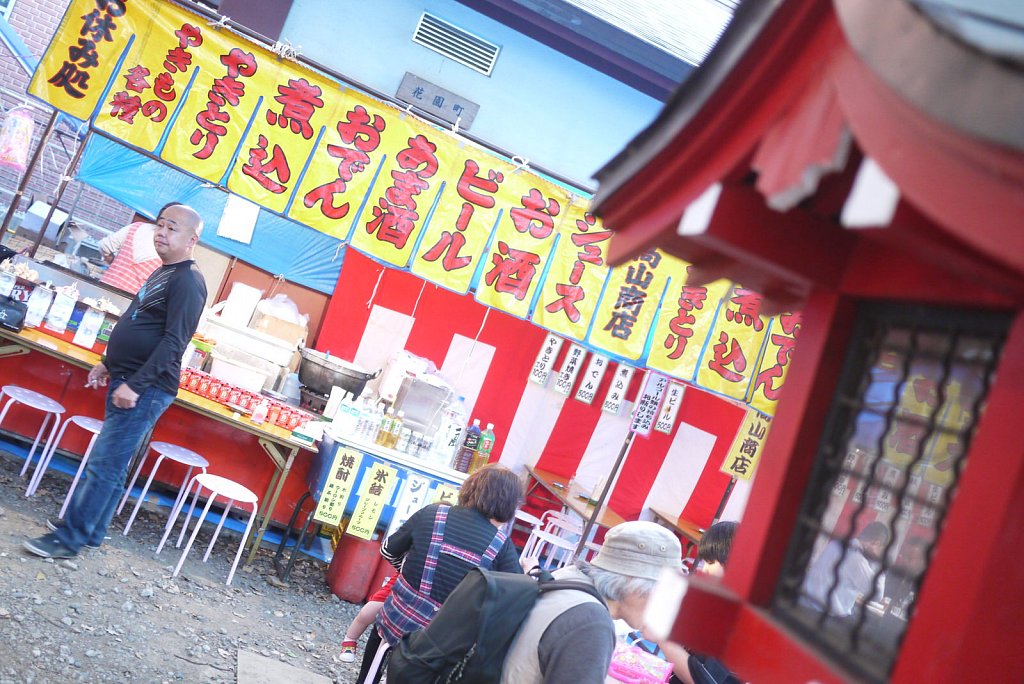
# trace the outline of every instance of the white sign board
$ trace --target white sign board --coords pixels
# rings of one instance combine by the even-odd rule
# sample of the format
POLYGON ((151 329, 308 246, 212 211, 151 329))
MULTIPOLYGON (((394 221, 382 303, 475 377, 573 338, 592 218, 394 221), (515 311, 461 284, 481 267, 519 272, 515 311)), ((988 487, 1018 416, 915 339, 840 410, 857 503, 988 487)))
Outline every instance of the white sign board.
POLYGON ((567 396, 570 394, 573 385, 581 369, 586 350, 580 345, 573 343, 566 355, 565 361, 556 381, 555 388, 556 391, 567 396))
POLYGON ((677 382, 673 381, 668 383, 661 409, 658 414, 654 429, 665 434, 671 434, 675 424, 677 415, 681 404, 684 392, 684 386, 677 382))
POLYGON ((609 364, 609 358, 594 353, 591 357, 586 370, 581 380, 574 399, 587 404, 592 404, 596 396, 597 390, 601 382, 609 364))
POLYGON ((667 376, 649 371, 643 388, 634 408, 631 425, 631 430, 636 433, 645 436, 649 435, 657 417, 662 398, 668 383, 667 376))
POLYGON ((563 339, 549 333, 543 344, 531 371, 529 380, 543 386, 547 383, 553 365, 563 343, 563 339))
POLYGON ((604 401, 602 405, 602 411, 616 415, 619 413, 635 369, 633 367, 619 363, 609 387, 604 401))

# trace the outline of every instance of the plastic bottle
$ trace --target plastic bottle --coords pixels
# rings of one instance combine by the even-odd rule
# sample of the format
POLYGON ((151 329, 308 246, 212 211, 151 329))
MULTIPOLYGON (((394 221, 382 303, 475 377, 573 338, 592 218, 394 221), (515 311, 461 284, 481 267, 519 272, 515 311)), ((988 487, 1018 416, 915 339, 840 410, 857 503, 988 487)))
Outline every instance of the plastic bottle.
POLYGON ((482 433, 480 438, 480 442, 475 456, 470 468, 470 472, 474 472, 487 465, 489 462, 495 439, 495 435, 493 431, 493 423, 488 423, 482 433))
POLYGON ((415 446, 412 428, 402 428, 401 435, 395 448, 399 451, 410 455, 414 455, 415 446))
POLYGON ((459 451, 452 462, 452 468, 461 472, 470 472, 470 468, 476 455, 480 442, 482 433, 479 419, 473 419, 472 425, 466 430, 462 445, 459 451))
POLYGON ((388 446, 393 449, 399 449, 399 445, 404 429, 404 411, 400 410, 394 415, 391 427, 388 446))
POLYGON ((394 417, 391 407, 387 407, 378 424, 378 428, 374 437, 374 442, 381 446, 389 447, 393 429, 394 417))
POLYGON ((445 407, 440 425, 432 440, 432 445, 429 450, 429 460, 446 467, 450 465, 457 450, 461 447, 463 433, 466 427, 467 419, 464 402, 464 397, 459 396, 457 400, 445 407))
POLYGON ((262 424, 266 421, 269 409, 269 402, 265 397, 255 408, 252 413, 250 418, 251 422, 258 425, 262 424))

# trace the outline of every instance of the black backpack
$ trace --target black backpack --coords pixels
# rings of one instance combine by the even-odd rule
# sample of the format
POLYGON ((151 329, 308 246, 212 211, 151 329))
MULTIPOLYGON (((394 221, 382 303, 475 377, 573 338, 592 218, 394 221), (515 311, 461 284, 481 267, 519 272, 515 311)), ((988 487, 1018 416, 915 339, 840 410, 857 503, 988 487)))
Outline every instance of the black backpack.
POLYGON ((476 567, 471 570, 449 596, 426 628, 408 634, 391 650, 387 670, 388 680, 408 684, 492 684, 499 681, 507 652, 523 621, 528 615, 541 593, 556 590, 571 589, 585 592, 605 603, 590 583, 570 580, 555 580, 549 573, 540 571, 533 575, 491 571, 476 567))

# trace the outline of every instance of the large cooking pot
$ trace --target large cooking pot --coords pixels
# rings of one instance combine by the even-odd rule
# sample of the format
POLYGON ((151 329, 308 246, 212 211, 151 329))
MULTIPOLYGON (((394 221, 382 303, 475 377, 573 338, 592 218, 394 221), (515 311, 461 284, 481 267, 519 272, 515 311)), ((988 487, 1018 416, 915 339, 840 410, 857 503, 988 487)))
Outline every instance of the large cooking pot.
POLYGON ((307 389, 322 395, 329 395, 333 387, 337 386, 351 393, 357 399, 365 387, 366 383, 379 375, 380 369, 372 374, 351 363, 309 348, 303 348, 300 353, 302 359, 299 369, 299 380, 307 389))

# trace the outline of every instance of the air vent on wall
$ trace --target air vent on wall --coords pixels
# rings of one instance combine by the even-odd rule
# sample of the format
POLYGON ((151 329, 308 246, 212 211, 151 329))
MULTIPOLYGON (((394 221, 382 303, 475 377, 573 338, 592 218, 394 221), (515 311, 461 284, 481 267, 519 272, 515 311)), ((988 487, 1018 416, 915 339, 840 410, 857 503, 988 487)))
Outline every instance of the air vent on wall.
POLYGON ((494 68, 500 48, 464 30, 425 12, 419 22, 413 36, 413 41, 459 63, 483 74, 489 76, 494 68))

